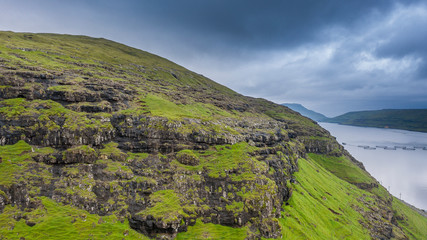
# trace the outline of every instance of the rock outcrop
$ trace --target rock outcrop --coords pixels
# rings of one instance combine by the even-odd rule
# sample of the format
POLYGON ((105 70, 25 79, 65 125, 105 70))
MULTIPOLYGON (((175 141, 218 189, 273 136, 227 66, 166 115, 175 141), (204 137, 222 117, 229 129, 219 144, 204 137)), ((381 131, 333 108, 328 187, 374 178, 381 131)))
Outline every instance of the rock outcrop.
MULTIPOLYGON (((275 219, 279 217, 282 204, 291 196, 286 182, 292 179, 292 173, 298 169, 297 160, 305 154, 303 145, 296 139, 297 133, 288 134, 288 123, 266 118, 243 117, 239 119, 229 117, 212 120, 203 120, 188 118, 173 120, 163 117, 151 116, 148 112, 135 114, 116 110, 125 108, 126 102, 132 99, 132 92, 121 93, 115 85, 108 91, 109 83, 95 84, 90 82, 78 85, 60 85, 64 75, 52 75, 48 78, 35 74, 6 72, 2 84, 10 84, 0 92, 0 108, 4 110, 0 114, 0 133, 2 145, 11 145, 23 140, 32 146, 35 168, 46 168, 50 177, 44 176, 27 183, 20 182, 4 190, 7 198, 25 207, 32 204, 25 199, 37 196, 27 190, 36 181, 44 196, 48 196, 57 201, 73 205, 99 215, 114 214, 123 218, 128 218, 132 227, 149 236, 172 236, 180 231, 184 231, 197 220, 230 226, 240 227, 250 224, 256 236, 280 238, 280 227, 275 219), (171 209, 172 219, 150 213, 158 205, 151 197, 157 192, 168 190, 179 202, 179 209, 171 209), (22 81, 14 82, 9 79, 21 76, 22 81), (27 88, 28 84, 36 86, 27 88), (96 103, 104 101, 102 105, 96 103)), ((7 203, 4 197, 2 207, 7 203)))

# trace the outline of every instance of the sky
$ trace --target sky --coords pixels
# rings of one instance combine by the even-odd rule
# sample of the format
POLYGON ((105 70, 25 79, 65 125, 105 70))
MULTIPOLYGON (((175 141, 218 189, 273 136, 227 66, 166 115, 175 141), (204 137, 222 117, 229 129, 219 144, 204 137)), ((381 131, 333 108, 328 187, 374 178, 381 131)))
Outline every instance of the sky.
POLYGON ((242 94, 254 97, 262 97, 277 103, 298 103, 331 117, 351 111, 383 109, 388 108, 427 108, 427 1, 407 0, 302 0, 288 1, 271 0, 267 1, 259 0, 92 0, 57 1, 53 0, 1 0, 0 29, 18 32, 41 32, 75 34, 101 37, 126 44, 161 56, 224 85, 242 94))

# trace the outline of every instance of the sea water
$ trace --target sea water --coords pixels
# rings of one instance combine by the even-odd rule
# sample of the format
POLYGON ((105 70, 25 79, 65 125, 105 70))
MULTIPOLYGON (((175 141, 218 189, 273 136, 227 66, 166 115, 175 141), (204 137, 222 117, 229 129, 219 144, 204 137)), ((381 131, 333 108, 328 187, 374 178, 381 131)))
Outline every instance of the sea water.
POLYGON ((427 133, 390 129, 348 126, 330 123, 318 123, 324 128, 328 130, 345 148, 350 154, 363 163, 367 171, 374 177, 396 197, 401 199, 419 208, 427 210, 427 133))

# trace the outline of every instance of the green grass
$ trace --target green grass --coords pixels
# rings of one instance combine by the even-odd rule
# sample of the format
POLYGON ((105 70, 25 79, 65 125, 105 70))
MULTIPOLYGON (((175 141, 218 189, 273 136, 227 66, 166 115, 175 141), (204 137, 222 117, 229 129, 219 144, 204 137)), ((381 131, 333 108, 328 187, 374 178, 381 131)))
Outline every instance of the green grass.
POLYGON ((41 197, 35 200, 42 202, 40 207, 23 212, 15 206, 7 205, 4 210, 0 215, 0 238, 9 239, 50 239, 54 240, 59 239, 150 239, 130 228, 127 221, 120 221, 113 215, 102 217, 74 207, 58 203, 46 197, 41 197), (26 224, 26 221, 36 224, 31 227, 26 224), (13 216, 24 216, 19 221, 13 216))
POLYGON ((111 143, 103 144, 104 148, 99 150, 99 154, 101 158, 106 158, 111 159, 117 161, 124 161, 129 156, 116 147, 118 147, 118 143, 113 142, 109 142, 111 143))
MULTIPOLYGON (((68 93, 89 92, 93 91, 84 87, 87 82, 104 84, 111 82, 120 83, 126 90, 137 91, 133 95, 134 99, 128 102, 131 108, 123 105, 119 107, 123 114, 138 115, 150 114, 156 116, 166 117, 170 120, 180 120, 184 118, 194 118, 204 120, 214 120, 221 118, 261 117, 265 119, 272 118, 284 120, 294 125, 307 126, 316 129, 320 128, 309 120, 300 116, 284 107, 262 99, 247 98, 234 92, 230 89, 200 75, 192 72, 168 60, 152 54, 105 39, 67 35, 0 32, 0 58, 5 61, 1 63, 12 69, 6 74, 8 78, 14 77, 22 81, 21 73, 41 74, 49 76, 61 75, 61 79, 55 79, 58 85, 50 86, 45 90, 41 84, 36 88, 45 91, 54 90, 68 93)), ((236 130, 220 125, 197 128, 193 126, 189 129, 185 127, 181 131, 188 131, 211 130, 223 134, 236 130)), ((84 125, 91 125, 89 121, 84 121, 84 125)), ((80 116, 78 121, 85 120, 80 116)))
MULTIPOLYGON (((227 196, 221 199, 227 202, 225 210, 232 212, 235 217, 250 211, 262 211, 268 214, 274 214, 275 210, 270 206, 266 206, 266 202, 279 201, 276 197, 278 191, 276 183, 266 176, 269 170, 267 165, 264 161, 259 161, 254 157, 252 157, 248 154, 258 148, 249 145, 245 142, 229 145, 218 145, 214 148, 207 151, 192 151, 198 157, 201 162, 195 166, 190 166, 182 164, 175 160, 171 164, 179 170, 186 172, 190 171, 197 176, 198 172, 205 172, 208 176, 212 178, 229 179, 230 182, 229 187, 227 196), (234 200, 238 197, 238 201, 234 200)), ((214 190, 221 194, 224 190, 220 187, 214 190)))
POLYGON ((388 200, 392 198, 392 197, 388 191, 387 192, 386 188, 381 185, 380 185, 377 187, 373 188, 369 190, 370 192, 376 195, 384 200, 388 200))
POLYGON ((4 64, 12 66, 30 66, 38 69, 42 72, 49 70, 60 71, 64 69, 68 69, 79 70, 83 73, 91 73, 91 75, 114 80, 122 81, 124 76, 131 78, 135 78, 135 76, 142 76, 149 79, 161 79, 168 83, 181 86, 202 86, 230 94, 235 94, 233 91, 212 81, 190 71, 176 64, 161 57, 105 39, 82 36, 78 36, 54 34, 43 34, 0 32, 0 57, 9 61, 4 64), (30 49, 30 51, 25 51, 16 48, 23 48, 30 49), (179 80, 174 77, 172 73, 179 77, 179 80), (117 74, 116 71, 120 71, 123 74, 117 74))
POLYGON ((399 225, 410 239, 426 239, 427 235, 427 218, 421 215, 402 202, 398 198, 393 197, 393 201, 392 203, 393 209, 398 217, 398 221, 399 225))
POLYGON ((237 170, 237 173, 230 175, 234 181, 244 180, 243 179, 249 180, 253 179, 254 175, 258 172, 266 172, 268 168, 266 164, 255 159, 249 156, 248 152, 250 152, 256 149, 250 146, 245 142, 229 145, 216 146, 216 151, 212 155, 208 157, 208 164, 205 166, 208 170, 208 175, 212 177, 225 177, 226 171, 237 170))
MULTIPOLYGON (((327 170, 334 174, 336 176, 348 182, 353 184, 362 183, 368 184, 372 183, 376 183, 376 180, 369 175, 369 173, 361 169, 345 156, 338 157, 312 153, 308 153, 309 157, 315 161, 327 170)), ((375 187, 367 189, 369 192, 374 194, 386 201, 390 200, 391 196, 386 189, 382 186, 378 184, 378 187, 375 187)))
POLYGON ((95 149, 87 145, 78 145, 80 146, 75 146, 67 149, 64 151, 63 152, 63 157, 65 160, 68 156, 68 153, 78 153, 82 154, 82 156, 92 157, 97 157, 98 154, 97 153, 95 149))
POLYGON ((122 112, 127 113, 131 113, 134 111, 142 113, 147 112, 155 116, 167 117, 168 119, 172 120, 184 118, 191 118, 209 120, 216 116, 227 117, 231 117, 232 114, 210 104, 208 104, 197 102, 186 104, 177 104, 166 99, 166 97, 162 97, 158 95, 150 94, 146 94, 148 95, 140 100, 144 103, 144 107, 140 107, 133 110, 129 109, 122 112))
POLYGON ((330 137, 322 136, 309 136, 310 141, 311 140, 322 141, 332 141, 330 137))
POLYGON ((241 142, 231 145, 218 145, 214 148, 206 151, 193 151, 193 154, 200 159, 200 163, 196 166, 189 166, 181 164, 174 160, 173 164, 177 167, 196 172, 201 171, 207 171, 208 177, 219 178, 223 178, 227 176, 231 177, 233 181, 253 180, 257 177, 257 173, 264 173, 268 172, 268 168, 265 163, 257 160, 248 154, 258 148, 251 146, 245 142, 241 142), (235 172, 229 175, 227 172, 235 172))
POLYGON ((48 147, 44 147, 40 148, 36 148, 33 150, 37 153, 44 154, 50 154, 55 153, 56 150, 54 148, 48 147))
POLYGON ((197 157, 193 151, 194 150, 187 149, 183 149, 185 150, 182 150, 177 153, 177 157, 182 156, 187 156, 195 158, 197 158, 197 157))
POLYGON ((118 143, 112 142, 108 142, 110 143, 103 144, 104 148, 100 150, 100 154, 110 155, 112 154, 116 154, 120 155, 122 152, 121 150, 116 147, 118 147, 118 143))
POLYGON ((166 117, 170 119, 175 119, 179 117, 198 118, 209 117, 210 114, 198 104, 198 108, 193 109, 186 105, 178 105, 163 98, 158 96, 149 94, 143 101, 147 104, 147 108, 153 115, 166 117))
POLYGON ((306 127, 312 127, 317 128, 317 125, 310 119, 303 117, 299 114, 295 112, 291 111, 289 111, 286 107, 278 105, 274 105, 272 106, 267 100, 261 99, 257 99, 259 104, 264 108, 265 108, 264 113, 268 116, 274 119, 287 121, 300 124, 306 127))
POLYGON ((199 161, 198 157, 196 155, 192 150, 188 149, 186 149, 179 151, 176 155, 176 157, 180 162, 185 164, 188 163, 192 165, 197 165, 199 161))
POLYGON ((195 225, 188 227, 188 231, 186 232, 179 233, 176 238, 178 240, 188 240, 192 239, 196 240, 201 239, 213 239, 222 240, 245 239, 247 236, 247 228, 235 228, 209 223, 204 223, 199 220, 197 220, 195 225))
POLYGON ((156 219, 162 219, 163 222, 168 223, 175 221, 178 221, 184 217, 189 217, 188 213, 189 209, 182 205, 179 196, 172 190, 160 190, 150 195, 151 207, 144 210, 138 213, 138 215, 145 216, 151 215, 156 219))
POLYGON ((31 158, 30 154, 32 147, 22 140, 13 145, 0 146, 0 158, 3 160, 0 164, 0 185, 9 186, 16 181, 15 175, 24 169, 26 164, 25 161, 31 158))
POLYGON ((103 170, 110 173, 114 173, 118 172, 126 174, 130 176, 134 175, 133 174, 132 170, 127 166, 120 162, 118 162, 110 160, 97 160, 96 164, 105 164, 108 166, 103 170))
MULTIPOLYGON (((360 225, 360 221, 364 222, 363 217, 355 208, 368 210, 365 204, 369 202, 371 210, 377 208, 374 194, 385 200, 390 200, 390 194, 381 186, 374 188, 368 192, 349 183, 354 182, 369 181, 365 173, 353 168, 348 159, 308 153, 309 159, 299 159, 299 171, 294 174, 297 182, 292 185, 293 192, 287 207, 285 204, 280 220, 284 239, 370 239, 368 231, 360 225), (358 199, 364 199, 363 205, 358 199)), ((397 199, 393 198, 392 207, 398 217, 398 223, 409 239, 423 239, 427 234, 427 219, 397 199)), ((399 229, 394 229, 393 233, 400 237, 402 233, 399 229)))
POLYGON ((14 184, 28 184, 27 189, 30 196, 37 196, 40 192, 40 188, 36 186, 43 184, 50 184, 53 178, 52 173, 47 165, 43 163, 37 163, 32 160, 32 157, 39 154, 47 154, 53 152, 54 150, 50 148, 41 148, 39 149, 32 147, 24 141, 20 139, 15 145, 10 145, 0 146, 0 185, 7 188, 12 186, 14 184))
POLYGON ((47 90, 57 91, 66 92, 81 92, 82 89, 86 89, 81 86, 77 85, 55 85, 57 86, 52 86, 47 88, 47 90))
POLYGON ((370 239, 368 231, 362 227, 358 220, 363 219, 362 215, 352 208, 353 205, 359 205, 357 198, 367 193, 350 184, 345 181, 340 179, 326 170, 314 160, 299 159, 299 172, 295 172, 296 183, 292 184, 293 192, 288 205, 284 205, 282 216, 279 220, 282 228, 283 239, 323 239, 327 240, 332 239, 370 239))
POLYGON ((59 130, 60 126, 56 123, 55 119, 62 117, 66 119, 62 128, 67 128, 71 130, 76 130, 85 128, 98 129, 98 128, 105 129, 112 129, 111 122, 102 122, 97 118, 91 118, 88 114, 74 111, 67 109, 57 102, 50 100, 35 100, 31 101, 21 98, 14 98, 0 101, 0 114, 10 119, 19 119, 23 117, 31 117, 36 118, 40 121, 30 128, 35 129, 41 127, 46 127, 50 130, 59 130))
POLYGON ((309 153, 309 157, 318 163, 326 169, 331 172, 338 177, 351 183, 372 183, 376 181, 371 177, 370 177, 368 173, 361 169, 351 161, 351 160, 344 156, 338 157, 322 155, 321 154, 309 153))
POLYGON ((13 98, 15 99, 10 99, 4 100, 0 102, 0 114, 1 114, 10 119, 15 119, 19 117, 28 116, 32 116, 38 113, 38 111, 34 109, 33 108, 25 99, 21 98, 13 98))
MULTIPOLYGON (((45 91, 60 91, 69 94, 92 91, 84 87, 83 81, 88 82, 87 78, 100 82, 109 81, 121 83, 128 90, 137 91, 134 98, 148 102, 145 107, 138 107, 138 102, 131 102, 134 108, 128 109, 126 113, 137 114, 145 114, 150 110, 152 115, 167 117, 171 119, 191 118, 210 119, 216 116, 227 117, 235 115, 209 103, 202 103, 198 96, 190 96, 183 94, 186 104, 177 104, 169 100, 167 96, 174 93, 178 90, 184 93, 187 89, 198 93, 202 88, 205 93, 218 93, 225 96, 239 96, 233 91, 198 74, 192 72, 170 61, 155 55, 105 39, 97 39, 84 36, 77 36, 53 34, 41 34, 0 32, 0 58, 5 66, 16 70, 8 71, 8 78, 14 77, 18 80, 23 80, 19 73, 50 76, 60 72, 64 79, 55 79, 59 85, 49 86, 45 91), (72 70, 73 74, 68 72, 63 70, 72 70)), ((2 84, 1 89, 11 87, 2 84)), ((39 89, 44 87, 40 84, 39 89)))
POLYGON ((145 159, 150 155, 147 153, 137 153, 127 152, 128 157, 127 158, 126 160, 129 161, 136 160, 140 160, 145 159))

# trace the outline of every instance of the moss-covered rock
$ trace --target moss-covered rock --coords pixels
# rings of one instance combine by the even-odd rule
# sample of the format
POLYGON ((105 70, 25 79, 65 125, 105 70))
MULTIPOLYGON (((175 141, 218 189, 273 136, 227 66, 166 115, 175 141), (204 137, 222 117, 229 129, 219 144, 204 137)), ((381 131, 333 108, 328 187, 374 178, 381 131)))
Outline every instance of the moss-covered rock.
POLYGON ((62 159, 57 162, 68 164, 75 163, 94 163, 98 157, 96 150, 86 145, 80 145, 82 146, 78 146, 70 148, 63 152, 63 154, 62 159))
POLYGON ((102 159, 110 159, 116 161, 124 162, 127 159, 128 155, 117 148, 118 144, 114 142, 109 142, 111 143, 104 144, 104 148, 99 150, 99 157, 102 159))
POLYGON ((186 149, 188 150, 183 150, 177 153, 176 157, 177 159, 181 164, 193 166, 198 165, 200 161, 198 157, 193 153, 193 151, 186 149))

